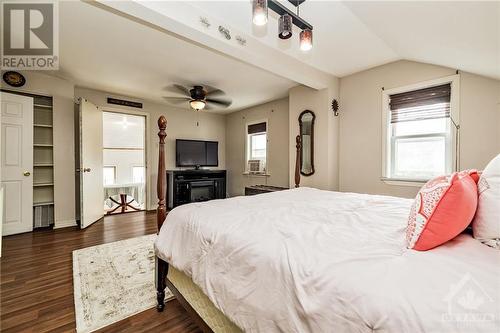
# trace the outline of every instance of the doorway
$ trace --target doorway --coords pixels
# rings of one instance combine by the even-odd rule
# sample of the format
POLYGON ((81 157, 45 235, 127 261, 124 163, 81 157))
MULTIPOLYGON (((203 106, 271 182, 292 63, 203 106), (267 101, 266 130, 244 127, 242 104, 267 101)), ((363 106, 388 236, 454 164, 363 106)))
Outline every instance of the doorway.
POLYGON ((146 117, 141 115, 130 114, 105 111, 102 113, 103 119, 103 176, 104 198, 104 211, 107 215, 138 211, 146 209, 146 144, 145 138, 146 122, 146 117))

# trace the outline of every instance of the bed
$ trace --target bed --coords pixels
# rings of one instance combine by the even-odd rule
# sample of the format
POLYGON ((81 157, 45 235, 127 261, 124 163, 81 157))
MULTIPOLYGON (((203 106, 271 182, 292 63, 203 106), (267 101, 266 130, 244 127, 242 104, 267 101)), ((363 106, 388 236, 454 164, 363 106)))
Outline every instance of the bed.
POLYGON ((285 191, 184 205, 172 210, 165 221, 164 178, 164 144, 166 121, 160 118, 159 206, 158 211, 159 234, 155 246, 157 261, 158 310, 163 310, 163 290, 167 285, 206 332, 491 332, 498 332, 500 328, 500 253, 465 234, 431 251, 421 252, 406 249, 405 232, 407 218, 412 200, 385 196, 333 192, 301 187, 285 191))

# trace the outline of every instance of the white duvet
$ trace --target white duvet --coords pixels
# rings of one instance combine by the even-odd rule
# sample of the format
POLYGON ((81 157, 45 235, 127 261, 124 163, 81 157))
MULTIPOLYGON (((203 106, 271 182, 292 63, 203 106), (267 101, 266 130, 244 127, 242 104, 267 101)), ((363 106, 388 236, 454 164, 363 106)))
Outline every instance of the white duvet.
POLYGON ((155 244, 157 255, 189 276, 223 313, 246 332, 500 332, 500 252, 482 244, 465 234, 433 250, 422 252, 405 249, 405 231, 411 200, 392 197, 333 192, 307 188, 301 188, 248 197, 241 197, 180 206, 169 213, 155 244))

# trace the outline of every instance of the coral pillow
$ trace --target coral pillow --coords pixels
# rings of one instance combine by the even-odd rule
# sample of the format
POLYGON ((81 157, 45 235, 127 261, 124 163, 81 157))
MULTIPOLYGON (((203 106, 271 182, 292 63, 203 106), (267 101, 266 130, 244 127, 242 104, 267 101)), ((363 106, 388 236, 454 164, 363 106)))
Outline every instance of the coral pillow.
POLYGON ((479 195, 477 212, 472 225, 474 238, 478 239, 485 244, 495 248, 500 249, 500 155, 498 155, 490 162, 481 174, 478 184, 478 189, 479 195))
POLYGON ((450 176, 441 176, 428 181, 421 189, 417 195, 411 209, 408 222, 408 226, 406 234, 408 248, 423 251, 431 249, 440 245, 452 239, 467 228, 474 216, 477 205, 477 186, 469 172, 462 172, 460 173, 455 173, 450 176))

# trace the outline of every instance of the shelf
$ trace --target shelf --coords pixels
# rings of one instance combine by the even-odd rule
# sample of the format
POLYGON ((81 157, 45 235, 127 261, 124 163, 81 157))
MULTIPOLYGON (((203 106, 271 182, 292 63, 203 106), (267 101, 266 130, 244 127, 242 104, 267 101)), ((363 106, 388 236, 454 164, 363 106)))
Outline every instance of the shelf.
POLYGON ((34 100, 33 125, 33 190, 33 229, 43 229, 50 228, 54 223, 54 186, 54 164, 53 153, 54 149, 53 128, 53 105, 52 98, 40 96, 34 100))
POLYGON ((33 187, 45 187, 52 186, 55 184, 51 183, 33 183, 33 187))
POLYGON ((47 124, 34 124, 34 127, 47 128, 51 128, 54 126, 50 124, 51 125, 47 124))
POLYGON ((33 202, 33 207, 42 206, 54 205, 54 204, 53 200, 52 202, 33 202))
POLYGON ((33 187, 33 202, 40 203, 54 202, 54 187, 52 186, 39 186, 37 187, 33 187))
POLYGON ((34 104, 33 104, 34 107, 37 107, 47 109, 52 109, 53 106, 51 105, 34 104))

